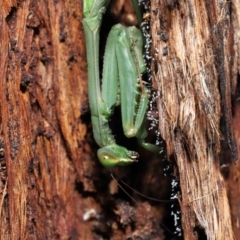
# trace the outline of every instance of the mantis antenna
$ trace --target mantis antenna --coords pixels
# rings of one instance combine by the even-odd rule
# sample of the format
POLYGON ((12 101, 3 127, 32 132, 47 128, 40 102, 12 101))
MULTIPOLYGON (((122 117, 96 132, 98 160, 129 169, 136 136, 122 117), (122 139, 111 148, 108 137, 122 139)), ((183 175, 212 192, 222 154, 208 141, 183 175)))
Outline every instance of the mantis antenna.
MULTIPOLYGON (((125 181, 120 180, 122 184, 123 184, 137 194, 145 198, 146 199, 153 201, 159 202, 170 203, 178 201, 176 199, 168 200, 163 200, 150 197, 147 196, 141 193, 134 189, 124 182, 125 181)), ((119 183, 115 177, 114 177, 112 173, 111 172, 111 177, 116 181, 118 186, 134 201, 136 204, 136 200, 129 194, 128 193, 119 183)))

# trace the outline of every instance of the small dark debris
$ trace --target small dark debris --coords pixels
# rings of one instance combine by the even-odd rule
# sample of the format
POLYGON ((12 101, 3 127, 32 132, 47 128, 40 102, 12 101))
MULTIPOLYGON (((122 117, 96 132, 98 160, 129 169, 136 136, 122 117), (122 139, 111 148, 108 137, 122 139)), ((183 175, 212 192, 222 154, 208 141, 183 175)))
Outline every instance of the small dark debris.
POLYGON ((61 31, 59 36, 59 40, 62 44, 63 41, 64 43, 67 37, 67 32, 61 31))
POLYGON ((59 20, 60 29, 59 30, 60 34, 59 35, 59 41, 61 42, 65 42, 65 41, 67 37, 67 32, 65 30, 65 24, 63 16, 61 16, 59 20))
POLYGON ((89 123, 90 121, 91 116, 90 115, 90 110, 88 101, 84 101, 81 106, 80 113, 81 115, 80 116, 81 122, 85 123, 89 123))
POLYGON ((17 46, 17 40, 11 39, 10 44, 11 50, 17 53, 19 52, 19 50, 17 46))
POLYGON ((85 115, 85 114, 90 112, 89 105, 88 101, 84 101, 81 106, 81 111, 80 109, 81 115, 85 115))
POLYGON ((34 167, 34 163, 32 158, 29 162, 28 167, 28 171, 29 173, 33 173, 34 167))
POLYGON ((168 54, 168 47, 163 47, 162 52, 163 56, 167 56, 168 54))
POLYGON ((27 64, 27 59, 28 61, 26 53, 23 53, 21 59, 21 65, 24 66, 27 64))
POLYGON ((25 93, 27 89, 27 87, 32 80, 33 80, 33 76, 27 73, 23 73, 21 79, 20 88, 21 92, 25 93))
POLYGON ((8 25, 11 30, 14 29, 14 28, 16 24, 16 17, 17 9, 16 7, 12 7, 11 10, 6 18, 6 21, 8 25))
POLYGON ((5 151, 4 142, 2 138, 0 138, 0 159, 3 159, 5 156, 5 151))
POLYGON ((42 63, 45 65, 47 65, 51 63, 52 62, 52 58, 45 55, 46 56, 42 56, 41 59, 42 63))
POLYGON ((76 61, 75 59, 75 55, 73 51, 70 51, 68 57, 67 64, 70 65, 70 63, 76 61))
POLYGON ((154 9, 156 10, 152 10, 153 14, 156 15, 158 14, 158 9, 154 9))
POLYGON ((157 33, 160 37, 160 38, 163 42, 167 42, 168 40, 168 35, 166 31, 160 31, 157 33))
POLYGON ((165 0, 165 5, 168 9, 172 10, 176 7, 177 7, 178 4, 176 0, 165 0))

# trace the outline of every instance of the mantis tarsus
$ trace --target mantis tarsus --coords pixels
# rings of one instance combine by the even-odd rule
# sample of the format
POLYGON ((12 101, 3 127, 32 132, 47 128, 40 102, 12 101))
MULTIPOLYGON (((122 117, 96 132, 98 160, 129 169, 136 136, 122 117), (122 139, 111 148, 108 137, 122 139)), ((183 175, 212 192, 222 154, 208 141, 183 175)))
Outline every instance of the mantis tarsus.
POLYGON ((85 35, 87 51, 88 71, 88 92, 93 130, 94 138, 97 143, 101 148, 97 152, 98 157, 102 165, 109 168, 119 165, 124 166, 136 161, 138 157, 138 153, 127 149, 117 144, 109 126, 108 122, 112 114, 115 107, 120 104, 124 134, 128 137, 137 137, 139 144, 150 151, 159 152, 160 148, 152 144, 146 143, 144 140, 147 135, 145 124, 146 113, 148 105, 149 91, 142 82, 141 75, 146 69, 146 65, 142 55, 143 39, 140 30, 135 27, 125 27, 120 24, 113 26, 108 37, 105 51, 102 78, 100 82, 99 65, 99 34, 102 21, 102 17, 110 0, 84 0, 84 13, 83 24, 85 35))

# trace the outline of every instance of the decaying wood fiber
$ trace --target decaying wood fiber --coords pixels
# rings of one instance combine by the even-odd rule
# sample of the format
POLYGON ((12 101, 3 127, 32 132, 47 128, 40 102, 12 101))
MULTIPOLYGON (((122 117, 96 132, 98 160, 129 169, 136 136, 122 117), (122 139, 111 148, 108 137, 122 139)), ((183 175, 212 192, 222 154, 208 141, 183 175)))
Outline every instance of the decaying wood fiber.
MULTIPOLYGON (((165 236, 160 223, 165 212, 162 206, 152 206, 148 203, 138 203, 134 206, 130 206, 129 201, 119 199, 117 183, 110 178, 110 172, 102 167, 96 157, 97 147, 93 140, 87 96, 86 52, 82 24, 82 0, 61 0, 57 1, 31 0, 14 1, 4 0, 0 2, 0 144, 0 239, 8 240, 23 239, 52 239, 115 239, 134 238, 162 240, 165 236)), ((158 180, 162 167, 159 167, 159 161, 155 157, 157 166, 150 164, 142 172, 133 167, 133 174, 129 173, 131 167, 122 169, 123 174, 131 177, 149 191, 156 192, 156 185, 160 189, 157 193, 166 191, 161 185, 167 180, 158 180), (155 178, 152 170, 155 170, 155 178)), ((112 8, 125 15, 123 22, 136 21, 130 2, 126 5, 112 8)), ((147 161, 153 163, 150 158, 146 157, 147 161)), ((124 192, 124 199, 128 198, 124 192)), ((117 176, 117 170, 113 175, 117 176)))
MULTIPOLYGON (((102 167, 96 157, 97 147, 93 140, 87 97, 87 84, 85 44, 81 22, 82 18, 82 0, 20 0, 1 0, 0 5, 0 176, 0 239, 128 239, 177 239, 174 230, 170 207, 172 202, 165 205, 141 198, 128 189, 133 200, 125 193, 119 191, 117 183, 110 176, 110 172, 102 167), (164 228, 165 220, 168 225, 164 228)), ((236 153, 231 121, 232 111, 230 96, 234 95, 240 68, 239 60, 240 40, 240 4, 238 0, 228 1, 192 1, 151 0, 151 25, 154 60, 152 64, 154 87, 158 92, 158 100, 160 131, 167 144, 168 155, 175 158, 177 164, 176 177, 179 173, 181 188, 180 201, 184 239, 196 239, 204 232, 208 239, 233 239, 229 209, 225 186, 221 175, 218 156, 223 141, 235 160, 236 153)), ((111 171, 117 179, 122 179, 142 193, 160 199, 169 199, 170 179, 163 176, 163 165, 161 156, 141 151, 139 164, 111 171)), ((239 237, 239 162, 231 167, 232 178, 228 182, 233 228, 237 240, 239 237)), ((116 20, 125 24, 135 24, 136 20, 130 0, 114 0, 109 8, 106 18, 113 14, 112 18, 105 20, 103 30, 108 27, 106 23, 116 20)), ((234 119, 235 126, 240 130, 239 121, 234 119)), ((236 104, 236 113, 240 111, 236 104)))
POLYGON ((198 230, 203 229, 208 239, 234 239, 232 230, 230 213, 225 185, 220 172, 219 154, 221 147, 221 140, 225 141, 231 153, 231 160, 237 161, 237 150, 232 127, 232 117, 231 94, 235 92, 236 83, 239 72, 239 31, 240 27, 239 20, 240 8, 239 1, 235 0, 230 2, 220 0, 208 1, 167 1, 153 0, 151 6, 152 53, 154 58, 152 65, 154 84, 158 94, 159 124, 159 131, 166 142, 168 155, 173 155, 176 161, 181 185, 181 198, 180 202, 182 213, 182 224, 184 232, 184 239, 198 239, 198 230))
MULTIPOLYGON (((83 229, 86 237, 91 231, 89 225, 79 222, 85 210, 84 205, 91 200, 79 201, 80 195, 75 191, 77 179, 82 179, 83 184, 88 190, 92 189, 92 182, 86 177, 82 177, 84 172, 82 167, 91 154, 89 145, 83 141, 87 138, 86 125, 81 118, 84 114, 84 103, 87 99, 86 94, 87 89, 84 38, 81 27, 82 3, 78 1, 16 1, 1 1, 0 26, 0 62, 1 146, 2 151, 1 158, 1 202, 0 239, 68 239, 75 228, 83 229)), ((82 237, 80 231, 75 231, 74 236, 80 239, 82 237)), ((86 166, 89 172, 91 168, 86 166)))

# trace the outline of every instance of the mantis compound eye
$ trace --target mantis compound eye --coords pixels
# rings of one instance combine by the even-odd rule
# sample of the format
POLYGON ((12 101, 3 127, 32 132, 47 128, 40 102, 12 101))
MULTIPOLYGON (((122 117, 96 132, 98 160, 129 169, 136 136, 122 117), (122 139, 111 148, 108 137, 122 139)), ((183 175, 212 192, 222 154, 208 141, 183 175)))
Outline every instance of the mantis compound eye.
POLYGON ((115 145, 110 145, 99 149, 97 153, 99 160, 102 165, 107 168, 112 168, 116 166, 125 166, 138 161, 137 159, 139 156, 140 155, 136 152, 127 150, 127 149, 118 145, 114 144, 115 145))

